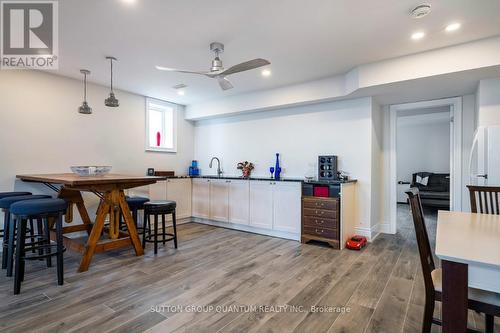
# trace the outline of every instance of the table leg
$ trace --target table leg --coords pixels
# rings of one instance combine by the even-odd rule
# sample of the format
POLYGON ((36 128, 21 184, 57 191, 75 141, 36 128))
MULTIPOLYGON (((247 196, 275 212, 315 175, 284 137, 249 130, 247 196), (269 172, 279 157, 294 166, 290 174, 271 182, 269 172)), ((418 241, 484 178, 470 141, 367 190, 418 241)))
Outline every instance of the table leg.
POLYGON ((93 226, 85 247, 78 271, 81 272, 87 271, 94 253, 97 243, 101 236, 102 231, 104 226, 105 220, 110 208, 110 206, 106 200, 110 200, 109 195, 105 195, 105 200, 102 201, 98 209, 97 213, 96 220, 93 226))
POLYGON ((144 252, 137 231, 137 229, 133 220, 128 204, 127 204, 123 190, 120 190, 119 195, 119 202, 121 210, 126 226, 137 256, 143 255, 144 252))
POLYGON ((442 289, 442 333, 458 333, 467 331, 468 297, 468 265, 466 264, 443 260, 442 263, 443 276, 442 289))
POLYGON ((65 223, 71 223, 73 219, 72 209, 74 204, 75 204, 81 217, 83 223, 88 226, 87 232, 90 236, 90 231, 92 223, 87 211, 86 207, 85 207, 83 198, 80 191, 74 190, 70 190, 63 187, 60 191, 58 197, 67 200, 72 203, 69 207, 67 213, 65 217, 65 223))

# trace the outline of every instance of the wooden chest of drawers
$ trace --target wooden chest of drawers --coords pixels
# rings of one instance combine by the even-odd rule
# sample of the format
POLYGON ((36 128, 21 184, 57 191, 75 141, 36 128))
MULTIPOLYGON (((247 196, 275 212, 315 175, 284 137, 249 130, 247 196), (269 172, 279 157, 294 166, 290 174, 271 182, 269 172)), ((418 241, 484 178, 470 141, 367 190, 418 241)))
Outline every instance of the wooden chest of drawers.
POLYGON ((316 240, 326 242, 336 249, 340 249, 340 198, 305 197, 302 197, 302 230, 301 241, 304 243, 310 240, 316 240))

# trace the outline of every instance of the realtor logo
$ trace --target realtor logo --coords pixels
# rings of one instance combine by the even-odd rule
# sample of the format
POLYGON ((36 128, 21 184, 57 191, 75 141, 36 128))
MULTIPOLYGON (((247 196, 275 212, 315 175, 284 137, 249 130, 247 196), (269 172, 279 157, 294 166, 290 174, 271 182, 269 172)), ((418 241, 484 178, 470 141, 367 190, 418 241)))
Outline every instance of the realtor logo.
POLYGON ((0 57, 0 65, 1 69, 58 69, 58 1, 0 1, 0 7, 1 29, 0 36, 1 40, 0 57))

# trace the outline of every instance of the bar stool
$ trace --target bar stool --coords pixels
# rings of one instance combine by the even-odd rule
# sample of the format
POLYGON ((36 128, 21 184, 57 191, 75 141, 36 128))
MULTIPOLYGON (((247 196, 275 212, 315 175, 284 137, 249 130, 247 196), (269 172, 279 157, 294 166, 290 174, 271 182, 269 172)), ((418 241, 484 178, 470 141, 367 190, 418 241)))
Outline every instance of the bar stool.
MULTIPOLYGON (((30 195, 33 193, 29 192, 0 192, 0 199, 2 199, 8 197, 15 196, 30 195)), ((5 242, 6 238, 6 234, 4 231, 5 227, 4 228, 4 229, 0 229, 0 236, 3 237, 3 241, 5 242)), ((3 266, 3 260, 2 262, 2 269, 6 268, 4 267, 3 266)), ((5 226, 5 222, 4 221, 4 226, 5 226)))
POLYGON ((144 214, 143 237, 143 249, 147 242, 154 242, 154 253, 157 254, 158 246, 158 241, 161 241, 164 246, 167 241, 174 240, 174 245, 177 249, 176 215, 176 201, 151 201, 144 204, 144 214), (167 215, 172 213, 173 233, 167 233, 166 230, 165 215, 167 215), (158 218, 160 215, 162 219, 162 233, 158 235, 158 218), (154 216, 154 234, 151 230, 151 216, 154 216), (157 239, 159 235, 161 238, 157 239))
MULTIPOLYGON (((137 228, 138 222, 138 211, 144 209, 144 204, 149 201, 149 198, 143 197, 132 197, 126 196, 126 201, 131 211, 134 222, 137 228)), ((126 231, 126 227, 123 222, 121 217, 120 220, 120 230, 126 231)))
POLYGON ((63 262, 63 253, 65 249, 63 245, 62 221, 62 217, 67 208, 67 202, 61 199, 57 199, 47 198, 48 199, 27 200, 16 202, 10 206, 10 211, 17 226, 17 236, 15 256, 14 294, 20 294, 21 283, 24 279, 25 267, 25 260, 37 260, 43 258, 49 259, 52 255, 57 257, 57 271, 58 285, 62 285, 64 281, 63 262), (44 242, 40 243, 26 244, 26 228, 28 219, 44 219, 46 228, 45 236, 50 234, 48 218, 55 219, 56 237, 56 245, 51 245, 49 237, 48 243, 44 242), (26 251, 32 249, 43 251, 35 255, 27 255, 26 251), (51 251, 55 246, 55 252, 51 251))
MULTIPOLYGON (((14 222, 11 219, 10 206, 16 202, 28 200, 52 198, 47 195, 30 195, 8 196, 0 199, 0 208, 5 212, 4 227, 5 229, 3 241, 2 260, 2 269, 7 268, 7 276, 12 276, 13 258, 16 229, 14 222)), ((35 241, 34 227, 32 218, 29 220, 30 226, 29 230, 31 242, 35 241)), ((40 234, 41 222, 38 220, 38 231, 40 234)))

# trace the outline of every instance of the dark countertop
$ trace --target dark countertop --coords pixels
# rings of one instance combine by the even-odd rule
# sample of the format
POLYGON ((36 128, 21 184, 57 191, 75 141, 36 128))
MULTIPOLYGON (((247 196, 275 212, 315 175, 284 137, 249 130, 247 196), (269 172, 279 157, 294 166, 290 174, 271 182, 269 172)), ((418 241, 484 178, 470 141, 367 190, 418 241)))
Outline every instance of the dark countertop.
MULTIPOLYGON (((161 178, 168 179, 181 179, 185 178, 202 179, 214 179, 237 180, 244 180, 265 181, 276 181, 275 179, 268 177, 255 177, 245 178, 237 176, 222 176, 220 177, 213 175, 191 176, 185 175, 178 176, 167 176, 161 178)), ((354 183, 358 181, 354 179, 344 181, 337 180, 335 181, 325 181, 311 180, 307 180, 303 178, 288 178, 284 177, 278 181, 291 182, 299 182, 315 184, 325 184, 323 185, 332 184, 354 183)))

